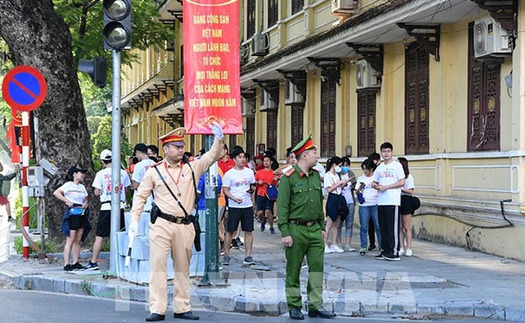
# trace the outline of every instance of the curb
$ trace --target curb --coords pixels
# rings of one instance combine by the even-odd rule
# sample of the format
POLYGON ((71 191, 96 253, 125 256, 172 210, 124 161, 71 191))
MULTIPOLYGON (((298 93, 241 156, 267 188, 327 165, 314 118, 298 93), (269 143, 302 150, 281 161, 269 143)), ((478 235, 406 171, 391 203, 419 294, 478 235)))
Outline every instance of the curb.
MULTIPOLYGON (((422 317, 430 315, 472 317, 501 320, 525 322, 525 308, 507 307, 479 302, 452 302, 439 305, 433 304, 399 304, 395 303, 373 304, 365 304, 359 301, 345 302, 341 300, 325 302, 325 307, 330 310, 334 310, 339 316, 365 316, 375 314, 401 316, 409 317, 414 316, 422 317)), ((19 289, 99 297, 109 299, 128 300, 147 303, 148 299, 148 286, 122 286, 119 282, 104 284, 85 280, 58 278, 50 278, 44 277, 40 274, 16 276, 11 276, 4 272, 0 272, 0 276, 6 277, 19 289)), ((278 316, 288 313, 288 308, 285 300, 268 299, 262 300, 245 297, 224 289, 205 288, 191 291, 190 301, 195 308, 204 308, 208 310, 254 314, 252 313, 265 314, 271 316, 278 316)), ((173 291, 169 288, 168 295, 168 306, 172 306, 173 296, 173 291)))

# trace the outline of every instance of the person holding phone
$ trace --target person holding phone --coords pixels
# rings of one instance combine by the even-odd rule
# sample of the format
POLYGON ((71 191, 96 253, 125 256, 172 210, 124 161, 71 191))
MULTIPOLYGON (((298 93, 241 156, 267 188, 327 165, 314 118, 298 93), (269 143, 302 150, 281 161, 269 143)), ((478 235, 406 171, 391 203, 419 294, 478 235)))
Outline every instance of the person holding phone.
MULTIPOLYGON (((378 191, 372 188, 375 165, 372 160, 368 159, 362 162, 361 167, 363 174, 357 180, 358 186, 357 191, 358 195, 359 207, 360 237, 360 255, 365 255, 367 251, 369 225, 371 222, 377 235, 377 241, 381 242, 381 234, 379 229, 378 212, 377 205, 378 191)), ((381 246, 379 242, 379 250, 381 246)))

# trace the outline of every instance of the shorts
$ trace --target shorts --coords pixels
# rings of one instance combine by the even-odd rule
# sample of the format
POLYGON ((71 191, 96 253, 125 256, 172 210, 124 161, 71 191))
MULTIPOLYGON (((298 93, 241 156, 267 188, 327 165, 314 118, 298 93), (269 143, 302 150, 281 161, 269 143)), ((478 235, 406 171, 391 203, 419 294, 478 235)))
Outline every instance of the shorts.
POLYGON ((272 210, 273 212, 274 201, 270 200, 265 196, 261 196, 257 195, 256 199, 257 207, 257 211, 272 210))
POLYGON ((76 230, 88 227, 88 221, 89 221, 86 215, 73 215, 69 217, 70 230, 76 230))
POLYGON ((9 201, 5 196, 1 195, 0 196, 0 206, 6 205, 10 202, 9 201))
POLYGON ((414 210, 415 212, 412 202, 412 196, 406 195, 401 195, 400 215, 403 215, 414 214, 414 210))
POLYGON ((252 207, 242 208, 231 208, 231 206, 228 210, 228 220, 226 228, 227 232, 231 233, 236 231, 240 221, 241 225, 242 231, 248 232, 252 232, 254 229, 254 224, 253 209, 252 207))
MULTIPOLYGON (((103 237, 103 238, 108 237, 110 236, 111 222, 111 210, 100 210, 97 222, 96 236, 103 237)), ((124 213, 124 209, 120 209, 120 231, 124 231, 125 226, 124 213)))

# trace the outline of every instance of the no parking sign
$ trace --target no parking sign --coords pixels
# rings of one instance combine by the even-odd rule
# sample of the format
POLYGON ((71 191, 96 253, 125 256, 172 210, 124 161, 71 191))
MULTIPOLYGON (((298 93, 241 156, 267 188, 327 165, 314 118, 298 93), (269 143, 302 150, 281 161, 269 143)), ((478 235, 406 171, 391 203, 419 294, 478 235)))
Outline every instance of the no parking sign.
POLYGON ((17 66, 9 71, 5 77, 2 84, 2 93, 4 99, 13 110, 29 112, 39 107, 45 99, 47 92, 47 84, 42 74, 36 68, 29 66, 17 66))

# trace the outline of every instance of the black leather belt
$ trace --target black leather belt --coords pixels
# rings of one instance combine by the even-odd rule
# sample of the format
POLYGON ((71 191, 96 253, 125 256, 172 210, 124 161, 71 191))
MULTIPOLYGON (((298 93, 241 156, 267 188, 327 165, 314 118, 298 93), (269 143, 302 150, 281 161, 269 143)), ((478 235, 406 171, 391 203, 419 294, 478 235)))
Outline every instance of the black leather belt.
POLYGON ((172 222, 176 224, 183 224, 188 225, 192 223, 193 223, 193 216, 183 217, 176 217, 172 215, 160 212, 158 216, 168 221, 172 222))
POLYGON ((303 221, 293 220, 289 220, 288 223, 292 224, 301 225, 305 226, 310 227, 317 223, 317 221, 303 221))

